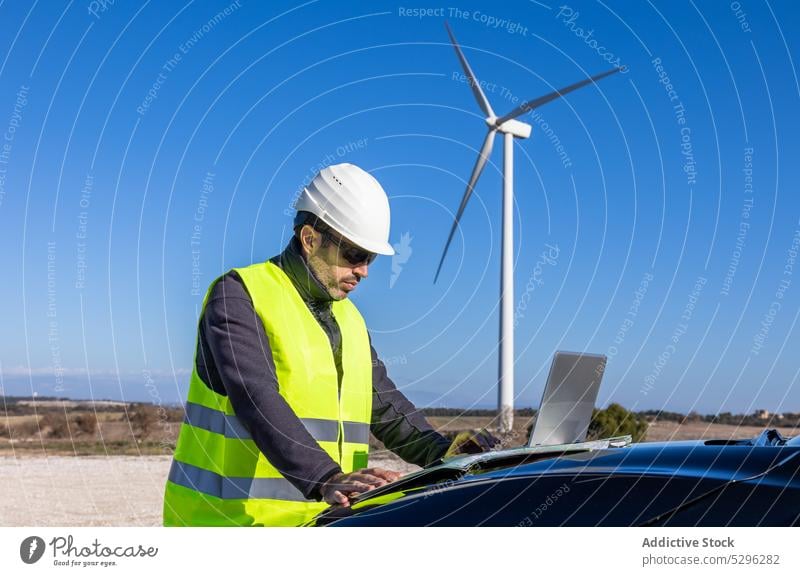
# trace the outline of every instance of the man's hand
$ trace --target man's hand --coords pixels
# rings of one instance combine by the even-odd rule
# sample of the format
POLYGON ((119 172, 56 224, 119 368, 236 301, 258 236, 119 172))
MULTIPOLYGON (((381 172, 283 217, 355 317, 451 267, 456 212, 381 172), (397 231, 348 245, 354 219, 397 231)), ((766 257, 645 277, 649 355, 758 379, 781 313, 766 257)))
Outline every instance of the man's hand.
POLYGON ((333 476, 322 485, 321 490, 323 500, 329 504, 338 504, 344 506, 350 506, 350 497, 370 490, 396 480, 401 477, 399 473, 381 468, 368 468, 347 474, 340 473, 333 476))
POLYGON ((455 456, 465 454, 474 454, 489 451, 494 447, 500 443, 500 440, 484 429, 477 432, 465 431, 458 434, 452 442, 450 447, 444 456, 445 459, 455 456))
POLYGON ((377 468, 369 468, 360 470, 359 472, 364 473, 370 474, 386 480, 387 483, 395 481, 402 477, 402 474, 398 472, 376 467, 377 468))

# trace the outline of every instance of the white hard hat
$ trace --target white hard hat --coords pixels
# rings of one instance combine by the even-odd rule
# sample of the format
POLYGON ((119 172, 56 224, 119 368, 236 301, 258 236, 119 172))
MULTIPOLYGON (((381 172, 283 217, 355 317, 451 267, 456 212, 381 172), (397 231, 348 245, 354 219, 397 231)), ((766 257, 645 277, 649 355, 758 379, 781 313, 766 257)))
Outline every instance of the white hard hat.
POLYGON ((395 251, 389 242, 390 222, 390 209, 387 195, 376 179, 371 175, 357 166, 347 163, 342 163, 324 168, 315 176, 310 184, 303 191, 295 206, 296 210, 310 212, 352 243, 370 252, 385 255, 393 255, 395 251))

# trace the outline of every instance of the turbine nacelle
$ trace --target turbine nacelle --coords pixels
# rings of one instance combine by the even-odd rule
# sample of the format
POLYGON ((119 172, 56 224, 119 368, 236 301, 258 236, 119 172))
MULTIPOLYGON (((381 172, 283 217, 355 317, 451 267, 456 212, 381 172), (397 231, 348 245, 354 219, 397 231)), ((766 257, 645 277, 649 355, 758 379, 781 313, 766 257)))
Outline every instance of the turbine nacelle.
POLYGON ((511 119, 499 124, 497 118, 487 118, 486 121, 489 126, 496 129, 501 132, 510 134, 515 137, 525 139, 530 136, 532 129, 532 125, 513 119, 511 119))

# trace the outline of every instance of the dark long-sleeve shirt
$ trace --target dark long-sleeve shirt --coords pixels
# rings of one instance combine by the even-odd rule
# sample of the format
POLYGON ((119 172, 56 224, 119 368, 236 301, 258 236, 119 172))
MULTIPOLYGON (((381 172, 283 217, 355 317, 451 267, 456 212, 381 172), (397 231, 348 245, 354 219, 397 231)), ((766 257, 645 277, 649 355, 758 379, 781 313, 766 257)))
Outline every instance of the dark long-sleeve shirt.
MULTIPOLYGON (((308 498, 320 500, 320 485, 342 469, 317 443, 279 392, 274 363, 267 335, 244 285, 234 270, 223 276, 213 287, 200 322, 196 365, 199 376, 217 393, 228 396, 237 416, 248 430, 257 446, 277 469, 308 498)), ((423 466, 440 458, 449 446, 449 441, 433 430, 424 417, 396 387, 388 376, 386 368, 370 343, 373 372, 372 433, 389 449, 406 461, 423 466)), ((332 298, 307 266, 296 239, 292 239, 285 250, 271 260, 283 269, 329 338, 341 380, 341 334, 331 311, 332 298)))

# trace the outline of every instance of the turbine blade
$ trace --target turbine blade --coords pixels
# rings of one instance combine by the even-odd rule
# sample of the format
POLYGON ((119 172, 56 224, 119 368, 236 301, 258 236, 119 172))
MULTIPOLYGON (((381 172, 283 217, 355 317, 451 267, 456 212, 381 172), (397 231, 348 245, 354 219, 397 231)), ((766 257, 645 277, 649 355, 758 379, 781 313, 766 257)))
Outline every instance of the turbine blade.
POLYGON ((467 61, 447 22, 445 22, 446 29, 458 57, 467 76, 474 95, 479 105, 485 114, 492 117, 495 115, 489 103, 487 98, 481 88, 479 83, 467 61))
POLYGON ((590 83, 593 83, 622 69, 618 67, 613 69, 573 84, 536 99, 525 102, 501 118, 497 120, 497 126, 522 114, 532 110, 553 100, 561 97, 590 83))
POLYGON ((451 241, 458 226, 468 201, 491 153, 496 132, 495 129, 490 129, 487 134, 474 167, 464 195, 457 213, 438 266, 434 281, 436 283, 451 241))

